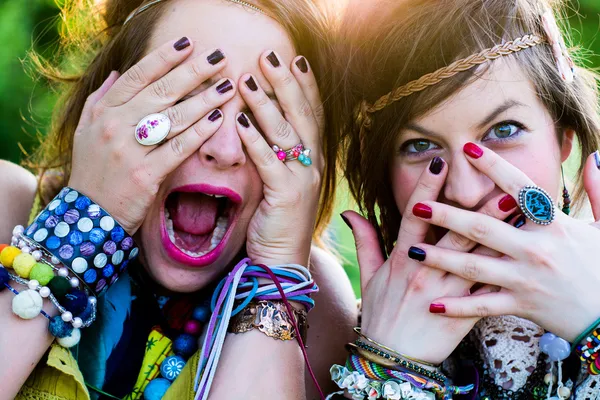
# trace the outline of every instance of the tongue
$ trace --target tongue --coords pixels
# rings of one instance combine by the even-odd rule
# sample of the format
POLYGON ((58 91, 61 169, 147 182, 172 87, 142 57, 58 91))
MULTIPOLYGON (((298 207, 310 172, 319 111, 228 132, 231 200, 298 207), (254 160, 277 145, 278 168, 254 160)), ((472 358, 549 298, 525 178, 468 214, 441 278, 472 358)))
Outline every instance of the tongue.
POLYGON ((171 218, 173 221, 175 229, 187 233, 195 235, 205 235, 213 231, 215 227, 217 218, 219 201, 215 198, 197 193, 179 193, 176 203, 170 210, 171 218))

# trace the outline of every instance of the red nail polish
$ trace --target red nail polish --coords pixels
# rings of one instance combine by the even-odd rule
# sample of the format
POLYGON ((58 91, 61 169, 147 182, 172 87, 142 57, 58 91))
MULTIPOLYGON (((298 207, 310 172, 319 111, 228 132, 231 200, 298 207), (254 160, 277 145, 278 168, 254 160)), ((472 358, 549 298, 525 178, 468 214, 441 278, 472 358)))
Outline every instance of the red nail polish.
POLYGON ((478 146, 476 144, 472 143, 469 142, 464 145, 463 149, 466 154, 475 159, 476 159, 480 158, 483 154, 483 150, 478 146))
POLYGON ((445 306, 442 304, 431 303, 429 309, 430 313, 437 314, 442 314, 446 312, 445 306))
POLYGON ((499 201, 498 206, 501 211, 506 212, 507 212, 513 209, 517 206, 516 200, 510 195, 506 195, 499 201))
POLYGON ((412 211, 415 216, 426 219, 430 219, 432 216, 432 209, 428 206, 422 203, 419 203, 415 204, 412 211))

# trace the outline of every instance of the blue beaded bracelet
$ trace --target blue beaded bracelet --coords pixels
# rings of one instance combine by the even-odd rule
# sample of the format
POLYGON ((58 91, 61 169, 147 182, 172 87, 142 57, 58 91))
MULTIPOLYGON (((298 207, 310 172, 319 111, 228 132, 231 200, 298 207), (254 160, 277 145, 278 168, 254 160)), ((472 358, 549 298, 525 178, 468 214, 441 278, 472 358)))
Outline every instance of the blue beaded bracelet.
POLYGON ((24 235, 57 258, 68 268, 97 296, 106 291, 118 278, 128 265, 138 254, 138 249, 133 240, 110 214, 84 195, 69 187, 65 187, 35 219, 33 223, 25 230, 24 235))

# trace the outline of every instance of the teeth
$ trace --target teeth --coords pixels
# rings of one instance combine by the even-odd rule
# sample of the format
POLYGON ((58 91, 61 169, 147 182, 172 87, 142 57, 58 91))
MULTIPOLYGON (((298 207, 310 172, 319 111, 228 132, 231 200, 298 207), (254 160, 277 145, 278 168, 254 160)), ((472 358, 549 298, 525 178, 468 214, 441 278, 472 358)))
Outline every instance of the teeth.
POLYGON ((221 195, 213 195, 213 197, 218 198, 224 198, 227 196, 221 195))
POLYGON ((212 235, 211 240, 211 244, 208 250, 203 252, 194 252, 183 249, 178 245, 177 245, 173 226, 173 222, 168 211, 165 208, 165 216, 167 232, 170 239, 173 244, 177 246, 179 250, 190 256, 195 258, 203 256, 207 254, 216 248, 223 238, 227 230, 228 226, 228 217, 220 217, 217 221, 217 223, 212 235))

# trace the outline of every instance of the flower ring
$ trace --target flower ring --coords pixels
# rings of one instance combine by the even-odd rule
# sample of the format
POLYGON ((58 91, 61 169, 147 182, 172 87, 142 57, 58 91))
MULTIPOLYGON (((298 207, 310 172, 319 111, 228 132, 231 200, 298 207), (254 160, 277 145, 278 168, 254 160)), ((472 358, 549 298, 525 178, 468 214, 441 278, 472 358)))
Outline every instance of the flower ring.
POLYGON ((143 118, 138 124, 135 130, 135 138, 141 145, 148 146, 152 146, 161 143, 168 135, 171 129, 171 122, 167 116, 163 114, 158 113, 156 114, 151 114, 143 118))

